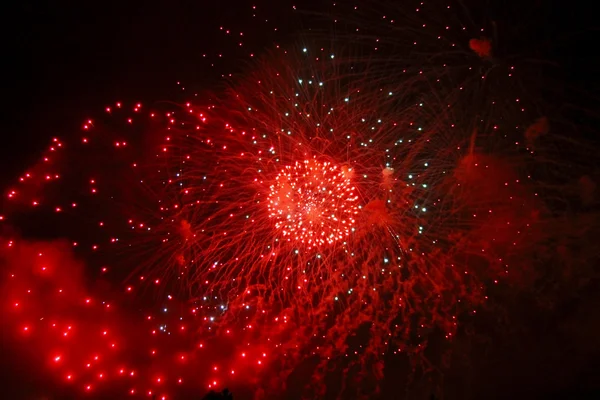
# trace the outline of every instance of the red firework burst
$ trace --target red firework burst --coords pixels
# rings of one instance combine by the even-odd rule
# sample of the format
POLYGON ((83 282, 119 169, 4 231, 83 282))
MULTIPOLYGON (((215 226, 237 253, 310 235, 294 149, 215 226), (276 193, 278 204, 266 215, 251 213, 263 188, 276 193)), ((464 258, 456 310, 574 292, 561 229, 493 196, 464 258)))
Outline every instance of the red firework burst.
MULTIPOLYGON (((472 111, 473 98, 462 93, 476 93, 481 76, 460 64, 462 86, 447 84, 456 77, 444 67, 439 75, 430 64, 423 75, 420 61, 411 61, 409 71, 376 63, 370 68, 353 58, 308 46, 270 56, 217 98, 145 112, 141 104, 108 108, 108 122, 86 121, 81 146, 70 153, 65 172, 51 155, 21 179, 25 184, 7 194, 10 199, 61 215, 80 212, 77 221, 89 218, 103 233, 72 238, 73 248, 87 248, 86 257, 106 272, 130 276, 124 294, 135 292, 143 284, 162 289, 166 299, 159 310, 142 315, 125 306, 103 322, 102 315, 126 303, 120 290, 89 288, 58 257, 52 262, 29 260, 31 249, 9 240, 5 257, 21 280, 8 291, 18 312, 28 290, 41 290, 29 309, 13 319, 24 336, 45 332, 32 347, 49 356, 60 377, 93 392, 99 382, 129 374, 136 382, 124 385, 130 393, 156 394, 171 391, 201 374, 203 388, 234 380, 268 387, 265 376, 277 372, 279 389, 301 361, 316 356, 314 395, 324 394, 323 378, 336 368, 344 371, 344 383, 382 377, 384 354, 422 356, 429 334, 438 328, 448 343, 456 335, 459 317, 474 314, 487 298, 486 287, 497 284, 525 263, 518 258, 545 237, 540 233, 538 220, 548 212, 528 174, 521 171, 531 154, 521 144, 513 145, 512 135, 524 135, 523 121, 529 120, 511 92, 510 107, 497 111, 486 104, 472 111), (57 327, 69 337, 83 325, 86 332, 68 346, 45 335, 57 327), (56 198, 38 185, 66 181, 56 198), (205 351, 225 351, 210 366, 205 351), (89 300, 98 306, 97 311, 79 311, 89 300), (59 272, 54 279, 43 274, 50 265, 59 272), (59 292, 68 306, 49 301, 59 292), (14 259, 28 259, 28 270, 14 259), (116 331, 119 341, 104 340, 116 331), (100 355, 88 347, 104 349, 100 355), (90 323, 82 314, 94 315, 90 323)), ((487 60, 471 54, 476 62, 490 62, 492 44, 488 41, 473 49, 487 60)), ((547 121, 525 135, 530 145, 549 130, 547 121)), ((448 55, 426 39, 428 53, 448 55)), ((49 153, 58 153, 64 142, 55 139, 49 153)), ((0 218, 16 220, 17 211, 0 218)), ((55 254, 42 245, 42 254, 55 254)))
MULTIPOLYGON (((91 165, 89 176, 81 177, 82 168, 63 178, 86 183, 88 195, 68 202, 106 216, 97 223, 101 229, 113 227, 108 235, 101 235, 108 243, 89 243, 92 251, 123 254, 114 270, 134 271, 135 279, 168 290, 176 285, 189 292, 188 301, 203 304, 191 315, 197 337, 191 342, 208 341, 216 330, 221 344, 232 334, 241 345, 231 346, 233 353, 277 355, 271 362, 286 375, 318 348, 321 360, 313 376, 322 377, 330 364, 350 356, 344 363, 366 369, 382 364, 375 356, 387 351, 398 353, 417 350, 423 345, 419 339, 435 326, 441 327, 448 340, 456 333, 456 315, 484 300, 481 280, 468 274, 472 266, 458 260, 478 243, 462 240, 474 224, 463 224, 460 203, 446 207, 438 188, 446 188, 447 177, 461 154, 459 150, 470 137, 456 135, 448 114, 436 114, 439 104, 413 104, 408 91, 398 100, 387 91, 369 89, 365 75, 345 82, 345 75, 336 62, 308 61, 288 56, 278 63, 269 58, 256 72, 233 86, 231 93, 211 106, 189 104, 171 110, 149 111, 140 132, 157 131, 164 144, 151 145, 152 153, 127 153, 127 148, 144 149, 131 133, 127 136, 88 121, 82 146, 98 145, 92 152, 71 154, 79 159, 70 165, 91 165), (116 151, 112 168, 98 168, 108 149, 116 151), (369 333, 360 337, 359 345, 350 345, 350 338, 366 326, 369 333)), ((123 119, 127 127, 133 119, 115 109, 110 111, 112 118, 123 119)), ((161 375, 161 382, 167 379, 164 372, 151 368, 141 376, 161 375)), ((182 349, 174 350, 189 359, 199 350, 182 349)), ((62 214, 65 205, 54 206, 55 214, 62 214)), ((163 343, 163 352, 174 347, 163 343)), ((244 369, 237 367, 238 380, 244 369)), ((159 324, 152 332, 164 330, 159 324)), ((486 204, 487 196, 477 204, 486 204)))
POLYGON ((288 241, 299 242, 305 245, 310 249, 328 244, 332 244, 348 237, 355 223, 355 217, 359 211, 355 189, 351 181, 349 171, 345 172, 336 166, 328 162, 320 162, 313 159, 296 162, 293 166, 287 166, 277 175, 268 195, 268 205, 269 215, 274 221, 276 229, 280 230, 283 239, 288 241))

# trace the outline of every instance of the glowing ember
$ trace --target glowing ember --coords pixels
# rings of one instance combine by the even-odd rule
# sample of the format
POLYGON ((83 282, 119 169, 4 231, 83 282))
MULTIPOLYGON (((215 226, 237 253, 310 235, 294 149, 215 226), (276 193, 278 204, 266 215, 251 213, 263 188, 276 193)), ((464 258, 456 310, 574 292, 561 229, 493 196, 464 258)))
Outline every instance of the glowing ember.
POLYGON ((358 212, 357 196, 349 176, 344 171, 328 162, 320 162, 314 159, 297 162, 292 166, 287 166, 276 176, 276 183, 270 187, 268 206, 271 218, 275 219, 275 226, 287 241, 298 241, 307 245, 309 249, 319 245, 332 244, 349 235, 355 222, 354 217, 358 212))

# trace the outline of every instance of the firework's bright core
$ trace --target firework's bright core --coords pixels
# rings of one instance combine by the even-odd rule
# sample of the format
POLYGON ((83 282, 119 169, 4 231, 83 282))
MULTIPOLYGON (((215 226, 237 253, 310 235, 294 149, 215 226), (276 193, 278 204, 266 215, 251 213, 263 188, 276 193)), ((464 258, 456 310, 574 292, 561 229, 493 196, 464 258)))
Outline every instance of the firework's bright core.
POLYGON ((347 237, 351 232, 359 209, 358 198, 351 180, 351 175, 332 163, 319 161, 312 159, 286 166, 276 177, 274 184, 270 186, 270 190, 268 194, 268 203, 269 215, 274 221, 275 227, 281 234, 284 240, 304 244, 309 249, 320 246, 334 243, 347 237))

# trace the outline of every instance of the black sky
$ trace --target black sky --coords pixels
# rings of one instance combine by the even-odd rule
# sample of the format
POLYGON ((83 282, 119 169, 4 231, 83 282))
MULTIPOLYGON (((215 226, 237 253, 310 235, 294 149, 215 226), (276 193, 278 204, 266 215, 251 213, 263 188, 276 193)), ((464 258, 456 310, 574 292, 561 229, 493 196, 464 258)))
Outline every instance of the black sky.
MULTIPOLYGON (((273 36, 285 42, 285 37, 300 25, 290 12, 291 1, 261 1, 237 0, 230 2, 206 1, 96 1, 86 2, 64 1, 53 2, 27 0, 4 6, 2 21, 2 92, 1 131, 4 144, 0 149, 1 169, 0 182, 4 183, 22 171, 52 137, 77 128, 82 120, 111 102, 118 100, 152 100, 173 99, 177 80, 198 89, 209 87, 217 82, 221 73, 235 70, 239 65, 239 53, 218 30, 219 26, 247 32, 245 52, 260 51, 273 42, 273 36), (279 31, 275 36, 261 20, 269 19, 278 21, 279 31), (259 5, 261 18, 250 19, 252 4, 259 5), (224 60, 214 56, 224 51, 229 54, 224 60), (211 68, 213 61, 221 64, 211 68)), ((560 60, 566 79, 585 87, 595 86, 597 32, 594 15, 584 2, 550 1, 530 1, 520 12, 514 1, 487 1, 485 12, 510 27, 513 19, 528 20, 532 23, 520 23, 512 36, 523 38, 509 44, 514 48, 522 47, 534 55, 560 60)), ((319 9, 326 2, 304 1, 299 4, 315 3, 319 9)))
MULTIPOLYGON (((3 12, 3 103, 1 132, 5 144, 0 149, 2 164, 0 182, 4 183, 26 168, 53 136, 62 136, 77 129, 83 119, 115 101, 144 101, 171 100, 177 91, 177 80, 199 89, 214 86, 222 73, 235 70, 238 63, 235 45, 219 31, 219 27, 248 32, 243 51, 249 52, 252 46, 260 50, 262 38, 266 44, 266 25, 251 19, 251 5, 262 3, 239 0, 226 4, 209 1, 110 1, 74 2, 24 1, 13 4, 3 12), (218 53, 224 53, 224 59, 217 58, 218 53)), ((262 8, 262 19, 277 15, 282 28, 280 38, 292 24, 284 22, 287 14, 277 11, 290 4, 286 1, 274 6, 262 8)))

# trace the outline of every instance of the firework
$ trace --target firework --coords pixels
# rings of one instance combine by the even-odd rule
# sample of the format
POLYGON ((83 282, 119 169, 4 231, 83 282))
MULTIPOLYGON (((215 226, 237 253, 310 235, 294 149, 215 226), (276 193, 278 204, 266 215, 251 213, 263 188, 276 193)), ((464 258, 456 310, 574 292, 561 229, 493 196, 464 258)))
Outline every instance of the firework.
MULTIPOLYGON (((21 179, 23 184, 8 192, 10 202, 52 212, 49 224, 79 228, 57 235, 68 238, 71 245, 21 244, 19 238, 7 241, 6 264, 19 267, 9 288, 15 325, 33 348, 48 350, 53 372, 63 383, 73 382, 91 393, 101 381, 127 375, 130 382, 110 384, 136 394, 184 393, 177 388, 201 376, 191 387, 213 388, 235 380, 270 389, 268 375, 276 376, 275 390, 283 390, 291 373, 309 359, 314 382, 305 395, 324 396, 327 389, 323 379, 342 371, 341 388, 331 384, 329 390, 356 393, 355 382, 376 381, 367 396, 378 390, 386 355, 422 357, 431 333, 438 330, 448 345, 457 334, 459 319, 474 314, 486 301, 489 287, 526 272, 524 254, 549 241, 542 231, 552 211, 531 171, 550 158, 541 141, 551 135, 548 119, 528 111, 532 103, 518 96, 520 67, 502 63, 493 39, 478 29, 454 35, 461 23, 450 17, 447 30, 435 21, 448 19, 444 10, 429 25, 416 18, 385 34, 375 49, 365 50, 376 33, 354 34, 356 50, 305 44, 263 56, 244 76, 230 81, 228 91, 198 96, 182 104, 117 104, 107 107, 104 116, 85 121, 79 143, 54 140, 47 156, 21 179), (71 247, 103 276, 125 278, 126 288, 96 287, 85 282, 66 248, 71 247), (159 315, 130 299, 142 295, 144 286, 160 299, 159 315), (403 61, 381 56, 389 45, 403 49, 403 61), (19 313, 30 290, 36 292, 27 311, 19 313), (76 345, 60 342, 82 330, 76 345), (36 333, 59 332, 50 339, 39 339, 36 333)), ((20 210, 2 214, 18 226, 20 210)))
MULTIPOLYGON (((462 271, 453 271, 454 252, 446 237, 463 227, 435 212, 441 195, 436 191, 456 159, 453 150, 465 139, 448 130, 447 114, 436 115, 436 108, 413 103, 409 94, 395 98, 393 93, 368 86, 366 76, 348 76, 332 56, 307 60, 302 49, 282 59, 267 58, 252 75, 232 84, 231 92, 212 101, 144 112, 142 105, 107 107, 108 124, 98 119, 85 122, 78 150, 62 160, 47 157, 43 164, 80 166, 59 175, 74 196, 61 204, 48 204, 40 200, 26 200, 26 190, 18 190, 19 199, 36 207, 47 205, 58 216, 70 209, 85 209, 92 214, 100 233, 72 244, 92 252, 101 269, 105 259, 113 271, 166 290, 184 287, 187 301, 204 314, 193 330, 208 339, 214 331, 235 336, 237 341, 285 358, 274 361, 286 374, 317 348, 324 362, 314 374, 320 377, 328 362, 353 352, 358 356, 349 363, 369 368, 377 355, 392 348, 396 352, 420 347, 419 340, 408 340, 418 332, 440 323, 449 339, 455 330, 456 287, 463 287, 462 271), (370 331, 359 348, 352 348, 346 341, 363 326, 370 331), (119 255, 119 264, 109 258, 111 254, 119 255), (101 161, 108 157, 112 160, 110 168, 101 161), (452 297, 440 303, 441 294, 452 297)), ((57 138, 50 153, 66 147, 57 138)), ((24 176, 35 180, 38 174, 32 172, 24 176)))
MULTIPOLYGON (((160 217, 140 223, 158 258, 146 258, 144 277, 151 281, 169 281, 173 276, 195 300, 213 299, 226 304, 227 311, 219 318, 219 326, 241 330, 240 334, 258 343, 269 343, 288 360, 282 370, 290 373, 298 362, 318 348, 322 361, 314 376, 321 377, 330 362, 354 352, 356 357, 348 362, 366 370, 378 365, 381 353, 419 351, 421 340, 433 326, 442 328, 448 340, 456 333, 456 315, 485 299, 481 277, 471 276, 472 265, 460 260, 474 252, 482 262, 490 262, 483 245, 497 236, 496 229, 475 241, 471 236, 481 226, 491 226, 491 221, 463 215, 476 209, 468 201, 479 207, 493 207, 498 192, 484 193, 476 200, 448 191, 448 184, 475 187, 473 165, 466 170, 456 169, 472 136, 453 129, 452 117, 439 102, 415 103, 409 87, 398 96, 384 87, 368 87, 368 75, 349 75, 332 54, 319 50, 328 57, 305 58, 303 48, 280 60, 267 58, 254 73, 233 84, 229 94, 204 106, 188 104, 173 115, 182 115, 170 130, 160 158, 161 172, 154 179, 161 183, 160 217), (348 340, 362 328, 368 331, 358 348, 352 348, 348 340)), ((510 187, 503 196, 515 193, 510 187)))

